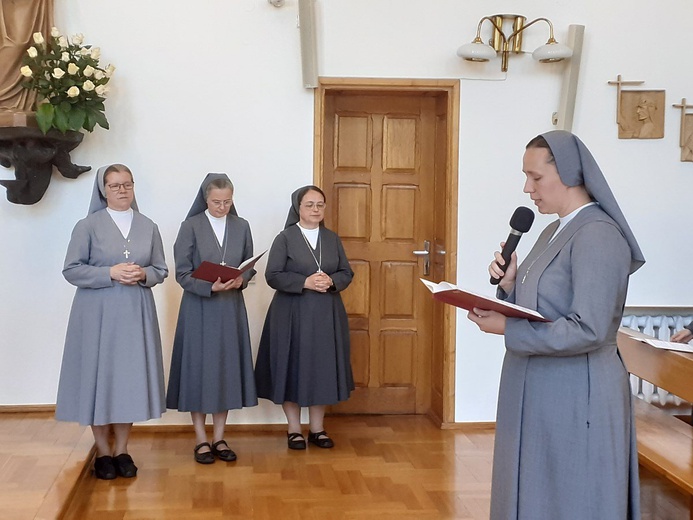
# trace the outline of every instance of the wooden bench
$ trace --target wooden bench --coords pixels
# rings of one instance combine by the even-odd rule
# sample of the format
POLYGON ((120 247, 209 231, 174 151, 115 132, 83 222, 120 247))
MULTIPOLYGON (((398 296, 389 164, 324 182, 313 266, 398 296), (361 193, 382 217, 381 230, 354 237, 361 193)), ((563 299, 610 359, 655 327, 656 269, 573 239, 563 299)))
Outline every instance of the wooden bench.
MULTIPOLYGON (((693 427, 671 415, 644 401, 634 397, 634 409, 639 460, 640 464, 654 473, 668 480, 684 493, 689 495, 689 518, 693 520, 693 427)), ((632 332, 619 332, 618 343, 619 349, 629 372, 689 401, 693 401, 693 355, 658 349, 631 337, 632 332)))

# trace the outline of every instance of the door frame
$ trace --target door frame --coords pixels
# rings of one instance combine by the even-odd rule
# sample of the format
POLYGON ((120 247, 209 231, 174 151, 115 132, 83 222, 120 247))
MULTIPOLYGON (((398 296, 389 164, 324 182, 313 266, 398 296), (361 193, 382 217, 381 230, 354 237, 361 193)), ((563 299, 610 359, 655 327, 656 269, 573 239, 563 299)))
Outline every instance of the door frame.
MULTIPOLYGON (((403 92, 438 95, 445 94, 447 102, 447 137, 445 175, 445 194, 443 198, 445 202, 445 242, 447 249, 445 257, 445 280, 456 284, 457 263, 458 191, 459 135, 459 80, 449 79, 399 79, 377 78, 342 78, 320 77, 318 86, 314 91, 314 153, 313 176, 315 185, 321 186, 323 179, 323 131, 325 112, 325 96, 332 92, 347 91, 377 94, 403 92)), ((456 307, 446 305, 442 319, 443 323, 433 323, 432 327, 443 327, 444 332, 443 359, 443 417, 431 416, 443 428, 451 426, 455 421, 456 327, 456 307)))

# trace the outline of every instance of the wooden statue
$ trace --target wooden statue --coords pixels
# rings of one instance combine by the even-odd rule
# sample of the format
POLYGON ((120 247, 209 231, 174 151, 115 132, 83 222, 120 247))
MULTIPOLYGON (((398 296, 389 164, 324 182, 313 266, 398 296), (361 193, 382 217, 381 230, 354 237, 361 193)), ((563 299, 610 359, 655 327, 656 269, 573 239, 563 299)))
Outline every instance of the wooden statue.
POLYGON ((21 87, 22 78, 19 72, 25 52, 33 43, 32 34, 40 31, 44 36, 49 34, 53 23, 53 12, 54 0, 1 0, 0 5, 0 111, 12 111, 31 112, 35 99, 34 93, 21 87))

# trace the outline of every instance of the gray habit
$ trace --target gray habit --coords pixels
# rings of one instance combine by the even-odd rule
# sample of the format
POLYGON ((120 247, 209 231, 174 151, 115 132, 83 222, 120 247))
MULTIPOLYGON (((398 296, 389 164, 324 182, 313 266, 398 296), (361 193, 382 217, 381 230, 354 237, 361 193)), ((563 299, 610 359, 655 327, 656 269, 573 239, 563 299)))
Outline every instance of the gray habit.
POLYGON ((619 227, 599 206, 584 207, 549 244, 558 221, 547 227, 528 256, 519 267, 514 291, 509 296, 510 301, 537 310, 553 322, 541 323, 518 319, 507 319, 505 334, 506 354, 502 370, 496 428, 491 511, 491 520, 619 520, 640 518, 637 455, 628 375, 617 350, 616 340, 626 296, 631 260, 630 248, 619 227))
MULTIPOLYGON (((316 262, 299 228, 292 224, 277 236, 270 250, 265 275, 268 284, 276 290, 265 319, 255 371, 259 397, 268 399, 278 404, 288 401, 304 406, 333 404, 347 399, 354 387, 350 358, 349 328, 347 316, 340 294, 351 282, 353 275, 339 237, 328 229, 320 226, 319 239, 322 251, 321 269, 332 278, 334 285, 326 294, 303 288, 306 278, 317 271, 316 262)), ((312 252, 319 259, 319 248, 312 252)))
POLYGON ((103 209, 91 214, 75 226, 68 248, 63 273, 67 281, 77 287, 68 324, 57 398, 56 415, 57 420, 76 421, 85 425, 97 425, 138 422, 161 416, 164 411, 164 384, 160 335, 154 299, 150 287, 162 282, 168 274, 161 238, 157 226, 149 219, 135 210, 129 235, 125 240, 107 211, 103 209), (133 286, 121 284, 110 279, 110 266, 131 260, 146 270, 146 281, 133 286), (124 254, 126 248, 130 253, 127 258, 124 254))
POLYGON ((194 278, 190 275, 204 260, 219 263, 223 260, 230 266, 237 266, 253 255, 253 243, 248 221, 229 213, 226 218, 226 252, 223 256, 224 246, 219 244, 206 214, 202 212, 187 218, 182 224, 174 246, 174 254, 176 265, 176 279, 184 290, 175 334, 166 404, 168 408, 191 412, 214 413, 256 405, 257 401, 253 372, 251 347, 246 309, 242 292, 256 272, 251 269, 242 275, 244 279, 242 288, 212 293, 212 283, 194 278))

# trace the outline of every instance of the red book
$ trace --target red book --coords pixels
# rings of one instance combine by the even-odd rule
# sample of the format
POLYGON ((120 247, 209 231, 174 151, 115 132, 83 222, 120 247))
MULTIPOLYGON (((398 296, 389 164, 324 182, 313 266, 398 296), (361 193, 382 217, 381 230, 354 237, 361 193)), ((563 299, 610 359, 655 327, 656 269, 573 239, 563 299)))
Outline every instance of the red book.
POLYGON ((550 321, 534 310, 510 303, 501 300, 480 295, 460 288, 448 282, 441 282, 437 284, 424 279, 420 279, 424 284, 432 293, 433 298, 442 302, 471 311, 474 308, 499 312, 507 317, 516 318, 522 318, 534 321, 550 322, 550 321))
POLYGON ((265 254, 266 250, 261 253, 244 261, 240 266, 234 267, 203 261, 191 275, 192 277, 213 283, 220 277, 222 284, 239 276, 253 267, 260 258, 265 254))

